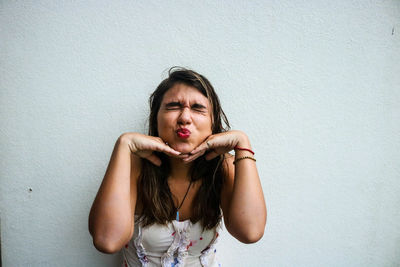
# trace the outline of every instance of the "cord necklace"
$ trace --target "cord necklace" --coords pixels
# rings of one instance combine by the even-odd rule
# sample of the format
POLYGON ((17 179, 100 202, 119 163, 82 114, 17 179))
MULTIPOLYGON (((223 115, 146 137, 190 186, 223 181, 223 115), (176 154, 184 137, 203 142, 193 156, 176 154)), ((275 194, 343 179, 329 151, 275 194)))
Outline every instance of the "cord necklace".
POLYGON ((180 204, 177 208, 176 211, 177 209, 176 214, 176 221, 179 221, 179 210, 182 206, 186 198, 190 188, 192 184, 193 180, 191 180, 184 196, 180 204))

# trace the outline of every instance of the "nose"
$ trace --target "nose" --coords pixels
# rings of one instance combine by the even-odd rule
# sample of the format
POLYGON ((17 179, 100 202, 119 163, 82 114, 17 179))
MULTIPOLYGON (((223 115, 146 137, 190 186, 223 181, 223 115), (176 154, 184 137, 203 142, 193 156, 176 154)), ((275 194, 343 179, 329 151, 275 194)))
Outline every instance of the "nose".
POLYGON ((178 119, 178 123, 183 125, 191 123, 191 116, 190 107, 183 107, 178 119))

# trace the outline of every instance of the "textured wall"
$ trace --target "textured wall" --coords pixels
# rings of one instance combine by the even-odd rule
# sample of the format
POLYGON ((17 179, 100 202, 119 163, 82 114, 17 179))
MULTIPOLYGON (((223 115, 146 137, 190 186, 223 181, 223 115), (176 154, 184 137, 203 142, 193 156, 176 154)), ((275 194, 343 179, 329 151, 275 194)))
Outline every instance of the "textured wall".
POLYGON ((219 257, 224 266, 400 266, 400 1, 291 1, 166 1, 1 1, 0 34, 1 129, 0 174, 1 251, 3 266, 114 266, 120 261, 118 256, 102 255, 93 248, 87 228, 88 212, 103 176, 116 138, 124 131, 144 131, 148 96, 165 75, 165 70, 174 64, 192 68, 204 74, 212 81, 220 95, 223 106, 234 128, 246 131, 252 140, 269 211, 265 237, 256 244, 244 245, 224 233, 219 244, 219 257))

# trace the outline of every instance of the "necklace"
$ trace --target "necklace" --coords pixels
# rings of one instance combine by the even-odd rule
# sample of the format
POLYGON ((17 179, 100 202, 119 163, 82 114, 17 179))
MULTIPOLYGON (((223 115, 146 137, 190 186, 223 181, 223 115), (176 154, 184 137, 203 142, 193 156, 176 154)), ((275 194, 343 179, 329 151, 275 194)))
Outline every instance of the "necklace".
POLYGON ((182 206, 185 200, 190 188, 192 184, 192 181, 194 180, 191 180, 184 196, 180 204, 176 210, 177 210, 176 213, 176 221, 179 221, 179 210, 182 206))

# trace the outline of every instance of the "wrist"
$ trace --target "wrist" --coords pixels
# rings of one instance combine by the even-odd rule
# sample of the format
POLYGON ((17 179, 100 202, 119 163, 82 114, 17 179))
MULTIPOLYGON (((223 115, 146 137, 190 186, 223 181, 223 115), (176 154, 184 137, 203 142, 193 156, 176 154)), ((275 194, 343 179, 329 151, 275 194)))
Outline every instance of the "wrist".
POLYGON ((244 148, 251 149, 251 146, 250 141, 248 137, 244 132, 238 131, 237 132, 237 141, 235 147, 239 147, 244 148))
POLYGON ((135 153, 137 151, 136 146, 133 144, 132 139, 132 135, 135 133, 124 133, 119 137, 117 141, 118 145, 129 149, 132 153, 135 153))
POLYGON ((235 154, 235 159, 248 156, 253 156, 254 154, 251 147, 250 141, 248 137, 244 132, 238 131, 237 132, 237 140, 236 144, 234 148, 235 154))

